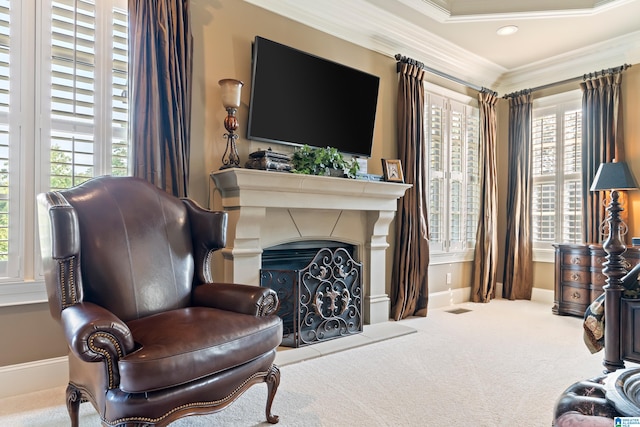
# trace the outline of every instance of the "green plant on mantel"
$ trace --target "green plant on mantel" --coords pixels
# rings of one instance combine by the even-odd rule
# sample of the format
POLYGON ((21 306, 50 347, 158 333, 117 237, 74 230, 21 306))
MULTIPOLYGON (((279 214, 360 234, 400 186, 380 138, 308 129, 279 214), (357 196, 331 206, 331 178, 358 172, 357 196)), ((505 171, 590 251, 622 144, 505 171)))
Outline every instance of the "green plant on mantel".
POLYGON ((291 161, 293 168, 292 172, 303 174, 330 176, 346 176, 354 179, 359 169, 359 164, 355 158, 350 161, 346 161, 343 156, 337 149, 332 147, 320 148, 313 148, 307 145, 305 145, 295 150, 292 156, 291 161))

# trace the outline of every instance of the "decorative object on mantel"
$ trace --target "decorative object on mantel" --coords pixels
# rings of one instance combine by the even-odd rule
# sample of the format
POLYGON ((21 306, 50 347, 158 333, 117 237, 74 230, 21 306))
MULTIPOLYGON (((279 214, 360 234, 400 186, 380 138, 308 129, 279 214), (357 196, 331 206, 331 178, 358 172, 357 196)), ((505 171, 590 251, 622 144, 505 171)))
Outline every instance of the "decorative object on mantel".
POLYGON ((401 161, 397 159, 382 159, 382 163, 384 176, 385 181, 393 182, 397 182, 404 183, 403 171, 402 170, 401 161))
MULTIPOLYGON (((605 312, 620 313, 620 301, 624 288, 622 279, 627 273, 625 259, 621 256, 627 249, 621 238, 621 224, 620 213, 623 209, 619 202, 619 190, 637 189, 637 184, 626 163, 614 161, 610 163, 602 163, 599 167, 594 178, 590 191, 604 191, 611 190, 609 206, 607 208, 608 237, 603 244, 603 248, 607 255, 602 273, 606 276, 605 295, 605 312)), ((615 322, 605 322, 605 352, 603 365, 610 371, 625 367, 619 357, 619 351, 611 340, 616 336, 615 328, 620 326, 615 322)))
POLYGON ((384 180, 383 175, 375 174, 363 173, 357 172, 355 178, 357 179, 369 181, 382 181, 384 180))
POLYGON ((222 165, 219 169, 224 169, 234 167, 239 167, 239 157, 236 144, 236 140, 238 136, 235 132, 238 127, 238 121, 236 116, 237 110, 240 106, 241 93, 241 89, 244 83, 242 81, 234 79, 221 79, 219 83, 221 90, 222 103, 228 113, 224 120, 224 125, 227 132, 223 136, 226 140, 226 147, 222 159, 222 165))
POLYGON ((259 150, 254 152, 249 155, 249 158, 245 165, 246 168, 251 169, 282 171, 288 172, 292 170, 291 157, 286 154, 274 152, 271 148, 264 150, 259 150))
POLYGON ((355 158, 350 161, 346 161, 343 156, 337 149, 332 147, 318 148, 313 148, 307 145, 303 146, 295 150, 292 156, 291 160, 293 168, 292 172, 304 174, 355 178, 360 166, 355 158))

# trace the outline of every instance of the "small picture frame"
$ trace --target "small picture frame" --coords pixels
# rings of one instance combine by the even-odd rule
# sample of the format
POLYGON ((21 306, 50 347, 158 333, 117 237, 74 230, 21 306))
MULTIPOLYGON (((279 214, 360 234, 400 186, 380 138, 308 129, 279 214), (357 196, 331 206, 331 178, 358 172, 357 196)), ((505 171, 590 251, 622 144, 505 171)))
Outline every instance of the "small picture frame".
POLYGON ((384 176, 384 180, 390 182, 397 182, 404 183, 404 178, 401 163, 399 159, 382 159, 382 163, 384 176))

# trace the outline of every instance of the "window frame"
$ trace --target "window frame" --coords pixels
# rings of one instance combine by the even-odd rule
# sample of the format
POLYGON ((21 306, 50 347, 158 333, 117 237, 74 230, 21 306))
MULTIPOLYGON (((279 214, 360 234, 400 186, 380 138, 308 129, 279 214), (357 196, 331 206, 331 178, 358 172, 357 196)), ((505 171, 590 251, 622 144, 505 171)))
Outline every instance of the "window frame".
MULTIPOLYGON (((552 244, 563 242, 562 229, 557 227, 559 223, 561 227, 563 223, 565 181, 577 178, 581 179, 581 172, 574 173, 575 177, 567 177, 564 172, 558 173, 562 167, 562 163, 556 165, 557 170, 553 182, 557 189, 556 204, 560 209, 556 208, 555 221, 556 221, 555 234, 555 238, 553 242, 540 241, 533 240, 533 262, 555 263, 555 249, 552 244)), ((582 91, 578 89, 568 91, 544 97, 533 100, 532 113, 532 119, 535 120, 536 114, 544 110, 549 111, 553 110, 557 117, 562 116, 568 111, 579 109, 582 107, 582 91)), ((562 161, 564 154, 564 140, 556 138, 556 157, 562 161)), ((540 178, 532 176, 532 185, 542 182, 552 182, 550 179, 540 178)), ((561 134, 564 130, 562 120, 557 126, 556 135, 561 134)), ((533 149, 533 133, 532 135, 532 151, 533 149)), ((531 158, 533 162, 533 153, 531 153, 531 158)))
MULTIPOLYGON (((431 150, 429 130, 426 118, 430 116, 427 110, 430 108, 430 95, 444 99, 448 104, 451 100, 465 108, 471 107, 478 112, 478 150, 480 149, 479 142, 480 122, 478 101, 474 98, 439 86, 425 81, 423 89, 425 94, 425 139, 426 151, 430 157, 431 150)), ((457 249, 450 246, 451 234, 450 218, 446 216, 444 228, 447 236, 442 250, 430 250, 430 264, 434 265, 459 262, 473 261, 475 253, 475 243, 467 247, 457 249)), ((441 172, 446 187, 443 192, 446 196, 443 204, 448 207, 451 201, 448 194, 450 190, 452 181, 450 167, 449 154, 446 154, 447 170, 441 172)), ((464 228, 462 235, 467 235, 467 197, 462 197, 461 202, 465 204, 463 217, 460 222, 464 228)), ((465 188, 469 185, 468 170, 465 157, 465 163, 460 180, 465 188)), ((427 183, 426 187, 430 190, 433 173, 429 160, 427 166, 427 183)), ((443 130, 443 139, 448 146, 450 142, 450 128, 447 124, 447 128, 443 130)), ((475 237, 477 227, 477 221, 472 233, 475 237)), ((479 186, 479 171, 477 167, 477 177, 479 186)), ((428 201, 430 209, 431 196, 429 195, 428 201)), ((450 145, 446 150, 450 152, 450 145)))

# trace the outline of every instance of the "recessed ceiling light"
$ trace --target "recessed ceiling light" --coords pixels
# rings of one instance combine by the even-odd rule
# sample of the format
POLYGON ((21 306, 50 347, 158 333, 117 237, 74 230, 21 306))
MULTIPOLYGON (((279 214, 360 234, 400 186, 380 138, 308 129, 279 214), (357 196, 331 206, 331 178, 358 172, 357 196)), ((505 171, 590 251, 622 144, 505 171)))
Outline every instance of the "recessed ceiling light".
POLYGON ((503 36, 510 35, 515 33, 518 31, 518 27, 514 25, 508 25, 502 27, 497 30, 497 34, 503 36))

